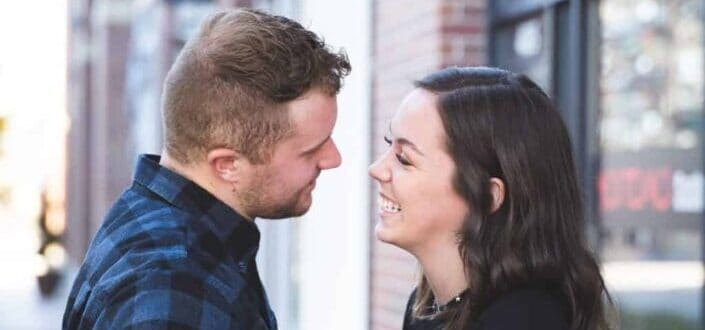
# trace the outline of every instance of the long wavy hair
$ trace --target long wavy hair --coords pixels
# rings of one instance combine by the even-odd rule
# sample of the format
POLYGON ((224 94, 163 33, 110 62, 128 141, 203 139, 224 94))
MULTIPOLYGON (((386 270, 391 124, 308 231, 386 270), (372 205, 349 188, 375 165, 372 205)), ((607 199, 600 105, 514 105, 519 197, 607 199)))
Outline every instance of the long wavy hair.
MULTIPOLYGON (((609 329, 608 311, 613 305, 605 286, 596 260, 588 249, 584 235, 585 223, 581 194, 578 186, 568 132, 557 110, 547 95, 526 76, 494 68, 480 67, 453 67, 430 74, 414 85, 437 95, 437 108, 445 130, 447 150, 455 162, 454 188, 467 202, 471 211, 458 235, 459 249, 469 283, 468 299, 464 299, 461 305, 437 316, 448 320, 448 329, 466 329, 494 299, 515 288, 539 285, 563 299, 571 329, 609 329), (493 214, 489 180, 494 177, 505 183, 504 203, 493 214)), ((413 308, 414 318, 424 318, 423 312, 433 301, 433 295, 425 277, 421 275, 413 308)))

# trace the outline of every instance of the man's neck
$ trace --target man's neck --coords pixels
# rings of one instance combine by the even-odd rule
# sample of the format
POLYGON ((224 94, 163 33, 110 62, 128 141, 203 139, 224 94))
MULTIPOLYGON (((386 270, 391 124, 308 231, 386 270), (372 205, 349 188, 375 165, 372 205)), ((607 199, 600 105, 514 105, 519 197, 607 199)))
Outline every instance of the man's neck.
POLYGON ((180 175, 193 182, 225 204, 246 219, 252 221, 253 218, 246 214, 240 205, 233 198, 231 188, 220 185, 218 181, 210 176, 208 171, 207 164, 197 163, 190 165, 185 165, 172 157, 165 151, 163 151, 160 160, 159 164, 164 167, 180 175))

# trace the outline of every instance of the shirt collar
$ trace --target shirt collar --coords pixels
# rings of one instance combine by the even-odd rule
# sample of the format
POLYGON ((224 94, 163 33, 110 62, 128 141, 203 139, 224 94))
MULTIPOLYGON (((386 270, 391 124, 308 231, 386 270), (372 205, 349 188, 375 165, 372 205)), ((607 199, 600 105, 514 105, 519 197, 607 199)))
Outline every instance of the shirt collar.
POLYGON ((185 225, 195 230, 199 244, 217 255, 223 252, 231 253, 238 260, 250 262, 256 255, 260 238, 260 233, 253 221, 249 221, 203 188, 179 174, 159 164, 160 156, 144 154, 139 156, 134 177, 135 182, 145 187, 176 207, 195 215, 193 222, 185 225), (217 242, 218 247, 212 245, 217 242))

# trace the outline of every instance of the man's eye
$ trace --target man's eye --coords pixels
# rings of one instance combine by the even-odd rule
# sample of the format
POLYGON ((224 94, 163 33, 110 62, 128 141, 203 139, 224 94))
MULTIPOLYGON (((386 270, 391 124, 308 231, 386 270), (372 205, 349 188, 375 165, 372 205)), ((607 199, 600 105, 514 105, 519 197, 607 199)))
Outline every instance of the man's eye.
POLYGON ((411 163, 407 160, 400 154, 396 154, 396 157, 397 159, 402 165, 407 166, 411 165, 411 163))
POLYGON ((383 138, 386 143, 391 146, 392 142, 392 141, 389 137, 385 136, 383 138))

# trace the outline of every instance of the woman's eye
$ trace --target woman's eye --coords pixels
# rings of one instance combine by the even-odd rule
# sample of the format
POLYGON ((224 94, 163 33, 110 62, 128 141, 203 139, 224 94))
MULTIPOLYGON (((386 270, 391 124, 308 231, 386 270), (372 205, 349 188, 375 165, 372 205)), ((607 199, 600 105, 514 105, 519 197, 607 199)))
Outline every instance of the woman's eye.
POLYGON ((411 165, 411 163, 407 160, 400 154, 396 154, 396 157, 397 159, 402 165, 407 166, 411 165))
MULTIPOLYGON (((404 165, 405 166, 409 166, 412 164, 401 154, 395 154, 396 157, 400 164, 404 165)), ((393 142, 392 139, 387 136, 384 136, 383 138, 386 143, 390 146, 391 146, 393 142)))

